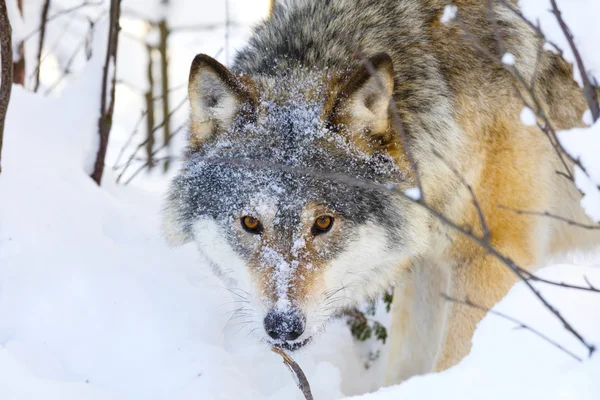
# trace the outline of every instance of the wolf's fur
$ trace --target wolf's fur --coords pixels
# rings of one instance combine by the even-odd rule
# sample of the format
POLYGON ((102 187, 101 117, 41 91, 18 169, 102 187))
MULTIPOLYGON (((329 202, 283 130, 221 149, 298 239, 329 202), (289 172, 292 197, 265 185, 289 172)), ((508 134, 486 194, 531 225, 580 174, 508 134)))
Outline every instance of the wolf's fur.
POLYGON ((306 330, 288 345, 299 347, 312 338, 333 314, 395 284, 388 383, 397 382, 415 374, 444 369, 458 362, 469 351, 471 335, 483 313, 442 300, 441 293, 491 307, 517 279, 508 269, 479 246, 438 221, 417 204, 393 193, 358 185, 338 177, 393 183, 403 190, 415 186, 416 179, 406 154, 408 145, 417 162, 425 202, 455 222, 472 226, 475 234, 483 233, 468 191, 448 164, 472 187, 487 221, 493 246, 525 268, 534 269, 548 254, 594 243, 599 238, 555 220, 513 213, 499 206, 523 210, 551 212, 583 223, 588 220, 578 205, 580 195, 567 180, 554 173, 563 169, 548 139, 536 128, 523 126, 518 116, 524 106, 512 76, 480 51, 498 55, 495 32, 501 35, 505 51, 515 55, 517 71, 528 81, 534 80, 537 93, 554 125, 561 129, 580 125, 586 102, 571 77, 571 68, 558 57, 546 52, 537 60, 539 43, 531 29, 503 5, 494 6, 498 32, 491 27, 486 0, 457 0, 461 25, 440 23, 445 0, 297 0, 279 2, 270 20, 258 27, 229 70, 207 56, 196 56, 190 74, 191 130, 188 162, 173 184, 165 212, 165 233, 174 244, 195 241, 218 273, 248 303, 241 310, 249 329, 261 340, 273 343, 261 329, 266 312, 300 310, 306 330), (258 236, 243 230, 239 219, 246 214, 260 219, 264 231, 258 236), (317 236, 311 226, 320 214, 335 217, 331 231, 317 236), (393 95, 407 141, 403 143, 388 102, 393 95), (375 75, 354 56, 357 50, 370 59, 375 75), (463 37, 463 27, 478 41, 463 37))

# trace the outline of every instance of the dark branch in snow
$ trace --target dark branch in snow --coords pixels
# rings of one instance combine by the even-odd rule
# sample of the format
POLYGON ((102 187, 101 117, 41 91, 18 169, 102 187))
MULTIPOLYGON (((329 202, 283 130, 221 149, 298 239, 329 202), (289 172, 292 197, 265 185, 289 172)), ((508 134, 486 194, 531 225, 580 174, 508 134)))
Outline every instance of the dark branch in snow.
POLYGON ((454 303, 468 306, 499 317, 515 324, 520 328, 528 330, 548 343, 557 348, 576 360, 582 363, 582 359, 550 338, 534 328, 514 318, 498 311, 474 303, 469 299, 461 300, 453 298, 443 293, 440 295, 446 300, 454 303))
POLYGON ((298 364, 288 355, 281 349, 274 347, 273 346, 272 351, 282 357, 286 366, 294 373, 296 379, 296 383, 298 387, 302 392, 306 400, 313 400, 313 395, 312 395, 309 383, 304 373, 298 364))
POLYGON ((13 60, 12 37, 12 28, 9 20, 5 0, 0 3, 0 42, 1 72, 0 101, 0 174, 2 171, 1 156, 5 123, 12 87, 13 77, 13 60))
MULTIPOLYGON (((162 106, 162 113, 163 117, 169 114, 170 110, 169 93, 169 60, 168 41, 171 31, 167 25, 167 21, 165 17, 159 24, 160 39, 158 48, 161 58, 161 62, 160 66, 161 76, 162 106)), ((171 129, 171 119, 166 117, 163 129, 163 142, 166 146, 167 149, 170 144, 172 134, 171 129)), ((164 164, 164 171, 167 172, 169 165, 169 160, 167 159, 164 164)))
MULTIPOLYGON (((165 126, 166 121, 171 119, 175 113, 183 107, 188 102, 187 97, 180 101, 177 105, 169 114, 164 117, 163 121, 152 129, 152 134, 153 134, 160 129, 165 126)), ((125 173, 135 158, 139 150, 146 146, 148 142, 148 138, 139 144, 135 151, 131 154, 129 158, 125 164, 117 179, 117 183, 119 183, 125 173)), ((184 127, 182 127, 177 130, 177 132, 171 132, 171 139, 178 132, 184 127)), ((119 168, 116 165, 115 168, 119 168)))
MULTIPOLYGON (((21 40, 17 45, 17 49, 18 59, 13 60, 13 83, 18 84, 24 86, 25 80, 25 64, 24 45, 24 41, 21 40)), ((18 0, 17 4, 20 15, 23 16, 23 0, 18 0)))
POLYGON ((105 13, 103 11, 96 20, 89 20, 89 25, 87 33, 83 38, 77 45, 69 58, 62 69, 62 73, 61 77, 54 82, 52 84, 44 93, 46 96, 53 92, 63 81, 72 72, 71 69, 72 65, 76 59, 77 56, 82 49, 86 49, 88 60, 92 55, 91 50, 92 49, 88 47, 91 46, 91 38, 93 37, 95 26, 97 23, 105 17, 105 13))
POLYGON ((33 90, 35 93, 39 89, 40 81, 40 75, 42 59, 43 48, 45 39, 49 8, 50 8, 50 0, 45 0, 42 10, 40 26, 40 33, 38 47, 37 60, 38 66, 36 70, 33 90))
POLYGON ((575 58, 582 80, 583 86, 583 92, 592 114, 593 120, 596 121, 600 118, 600 108, 598 100, 598 95, 595 88, 592 84, 580 53, 577 47, 573 36, 569 28, 564 20, 555 0, 551 0, 552 7, 552 11, 556 18, 567 40, 575 58))
POLYGON ((116 73, 118 40, 120 28, 119 23, 121 0, 111 0, 109 34, 106 57, 104 66, 102 82, 100 115, 98 123, 99 127, 100 143, 95 163, 94 170, 91 176, 98 185, 100 185, 104 168, 105 159, 112 122, 115 99, 116 73))

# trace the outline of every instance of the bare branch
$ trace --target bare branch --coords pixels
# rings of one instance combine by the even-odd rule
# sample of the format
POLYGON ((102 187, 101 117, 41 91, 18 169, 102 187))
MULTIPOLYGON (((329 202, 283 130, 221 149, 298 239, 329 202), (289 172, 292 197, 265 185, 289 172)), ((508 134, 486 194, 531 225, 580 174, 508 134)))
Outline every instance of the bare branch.
MULTIPOLYGON (((169 63, 168 54, 168 40, 170 33, 166 19, 160 22, 159 25, 160 39, 158 48, 161 58, 160 70, 161 74, 162 109, 163 117, 169 114, 170 107, 169 94, 169 72, 168 67, 169 63)), ((171 139, 171 124, 170 118, 165 118, 165 121, 163 129, 163 144, 169 147, 171 139)), ((164 171, 166 172, 169 167, 169 161, 167 160, 164 164, 164 171)))
POLYGON ((446 300, 451 302, 468 306, 497 316, 515 324, 520 328, 526 329, 550 344, 581 363, 582 359, 564 347, 541 332, 522 322, 513 317, 507 315, 498 311, 474 303, 468 299, 462 300, 456 299, 442 293, 441 296, 446 300))
POLYGON ((272 351, 282 357, 286 366, 293 372, 297 380, 297 386, 302 392, 306 400, 313 400, 313 398, 310 387, 309 383, 304 373, 298 364, 286 353, 281 349, 276 347, 272 347, 272 351))
POLYGON ((153 65, 152 52, 153 50, 151 46, 147 46, 148 62, 147 67, 148 89, 145 95, 146 105, 146 115, 147 137, 146 149, 148 156, 148 168, 152 168, 154 164, 152 160, 152 154, 155 141, 153 128, 155 123, 153 98, 154 86, 153 65))
MULTIPOLYGON (((46 23, 51 22, 64 15, 72 13, 89 6, 100 6, 104 3, 101 0, 96 2, 86 0, 78 5, 61 10, 52 15, 46 19, 46 23)), ((40 31, 41 27, 36 29, 28 34, 24 36, 23 41, 27 41, 28 40, 40 31)))
POLYGON ((81 50, 85 48, 88 43, 89 38, 94 29, 96 24, 101 20, 105 19, 105 14, 103 11, 96 20, 89 20, 88 34, 78 43, 70 57, 64 67, 62 76, 58 79, 45 91, 44 95, 48 95, 54 91, 66 78, 71 72, 71 67, 77 56, 81 50))
POLYGON ((529 215, 546 217, 563 222, 569 225, 574 226, 585 229, 592 230, 596 230, 600 229, 600 224, 592 225, 587 224, 579 223, 570 219, 553 214, 546 211, 541 212, 522 210, 512 208, 500 205, 498 207, 515 213, 521 215, 529 215))
MULTIPOLYGON (((24 45, 24 41, 22 40, 17 44, 18 59, 14 60, 13 67, 13 83, 18 84, 24 86, 25 82, 25 62, 24 45)), ((17 3, 18 9, 22 17, 23 15, 23 0, 18 0, 17 3)))
MULTIPOLYGON (((138 151, 146 145, 149 139, 147 139, 140 143, 134 152, 130 156, 122 170, 117 179, 117 183, 119 183, 123 176, 126 171, 129 167, 136 156, 138 151)), ((164 118, 162 122, 153 128, 152 133, 154 133, 165 125, 165 120, 172 118, 173 115, 187 103, 187 96, 166 116, 164 118)))
POLYGON ((471 201, 476 210, 483 234, 483 239, 489 242, 490 236, 490 232, 485 219, 483 212, 474 192, 470 184, 468 184, 462 175, 452 166, 443 158, 441 154, 434 149, 434 155, 442 161, 453 173, 460 181, 462 185, 466 187, 470 194, 471 201))
MULTIPOLYGON (((165 162, 177 161, 178 157, 168 156, 160 158, 154 158, 158 153, 168 146, 163 145, 157 149, 153 151, 153 152, 148 159, 140 160, 136 157, 132 161, 136 160, 144 162, 124 183, 124 185, 128 185, 140 172, 147 168, 150 162, 154 163, 165 162)), ((182 125, 173 131, 172 137, 175 137, 179 132, 183 131, 184 125, 182 125)), ((118 177, 121 178, 122 174, 118 177)))
POLYGON ((1 155, 2 150, 5 121, 11 94, 13 79, 13 59, 12 36, 12 28, 9 20, 5 1, 0 1, 0 46, 1 68, 0 105, 0 173, 2 172, 1 155))
POLYGON ((119 23, 120 10, 121 0, 111 0, 109 35, 102 81, 101 102, 100 116, 98 121, 99 127, 100 143, 93 172, 91 176, 98 185, 100 185, 103 173, 105 159, 112 122, 115 98, 117 55, 118 41, 120 28, 119 23), (108 75, 112 73, 112 77, 108 75))
POLYGON ((581 55, 577 47, 573 36, 569 28, 565 22, 555 0, 550 0, 552 5, 552 11, 556 18, 567 40, 575 58, 582 79, 583 87, 583 92, 592 114, 593 120, 596 121, 600 118, 600 108, 598 100, 598 95, 590 80, 581 55))
POLYGON ((44 43, 48 18, 48 14, 50 5, 50 0, 45 0, 42 10, 40 25, 40 35, 38 45, 37 62, 38 66, 36 70, 33 92, 37 92, 40 84, 40 76, 42 57, 44 43))

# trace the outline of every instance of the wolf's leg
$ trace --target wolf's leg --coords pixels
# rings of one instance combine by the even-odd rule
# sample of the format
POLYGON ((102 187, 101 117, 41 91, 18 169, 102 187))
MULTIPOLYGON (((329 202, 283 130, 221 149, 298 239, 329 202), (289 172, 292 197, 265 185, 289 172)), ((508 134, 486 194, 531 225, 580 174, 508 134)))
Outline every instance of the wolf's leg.
POLYGON ((433 370, 438 353, 443 343, 447 314, 450 306, 441 298, 440 293, 446 291, 449 285, 449 269, 438 266, 434 263, 418 263, 409 270, 398 287, 394 291, 394 298, 392 306, 392 323, 390 333, 390 343, 388 367, 386 373, 386 385, 396 384, 414 375, 427 373, 433 370))

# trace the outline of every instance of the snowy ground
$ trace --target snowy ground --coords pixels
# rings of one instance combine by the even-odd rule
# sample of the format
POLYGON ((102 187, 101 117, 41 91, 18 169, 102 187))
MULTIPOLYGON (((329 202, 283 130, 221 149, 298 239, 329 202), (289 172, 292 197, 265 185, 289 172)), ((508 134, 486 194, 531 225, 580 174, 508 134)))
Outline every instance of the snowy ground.
MULTIPOLYGON (((83 167, 76 169, 71 161, 86 155, 85 140, 74 135, 59 134, 71 123, 69 105, 81 88, 76 86, 59 101, 40 97, 16 88, 8 125, 6 168, 0 180, 0 378, 0 399, 62 399, 186 399, 219 398, 268 399, 299 398, 295 385, 280 359, 245 335, 234 322, 227 324, 233 305, 228 294, 210 274, 191 247, 175 250, 167 248, 157 233, 159 198, 134 188, 112 185, 110 177, 102 190, 89 179, 83 167)), ((455 399, 507 398, 550 399, 595 399, 600 392, 599 381, 590 377, 600 375, 599 357, 588 360, 584 349, 573 340, 521 284, 496 308, 537 328, 586 360, 580 364, 532 334, 492 315, 483 321, 474 338, 474 351, 461 365, 441 374, 415 378, 398 387, 364 398, 368 399, 403 398, 437 398, 441 392, 455 399)), ((310 380, 316 399, 332 399, 376 389, 381 383, 383 357, 369 369, 365 369, 367 346, 354 344, 346 325, 336 321, 316 344, 296 356, 310 380)), ((600 344, 600 295, 543 287, 543 291, 589 340, 600 344)), ((583 275, 600 287, 600 257, 579 260, 593 267, 557 266, 545 270, 544 277, 583 283, 583 275)))
MULTIPOLYGON (((80 96, 84 93, 98 93, 100 60, 93 58, 86 68, 51 97, 45 98, 15 87, 9 110, 3 156, 4 171, 0 178, 0 399, 15 400, 293 399, 301 399, 292 378, 277 356, 252 340, 230 316, 235 307, 229 294, 211 274, 191 245, 177 250, 168 248, 158 233, 158 215, 161 199, 156 191, 164 182, 164 177, 143 176, 138 186, 115 185, 115 175, 107 168, 102 189, 90 180, 86 170, 95 146, 97 96, 80 96)), ((473 351, 461 364, 445 372, 411 379, 400 386, 359 397, 363 399, 529 399, 600 399, 600 355, 589 358, 583 346, 576 342, 522 285, 517 285, 495 309, 523 321, 560 343, 584 361, 580 363, 525 329, 515 329, 515 324, 489 314, 475 333, 473 351)), ((355 343, 343 321, 337 321, 311 346, 294 356, 306 373, 316 399, 333 399, 374 391, 382 385, 385 351, 377 342, 355 343), (381 358, 369 363, 368 351, 382 350, 381 358)), ((542 292, 590 342, 600 345, 600 295, 540 285, 542 292)), ((543 270, 541 275, 554 280, 585 284, 584 277, 600 288, 600 254, 569 256, 569 265, 556 265, 543 270)), ((115 158, 136 119, 140 100, 121 86, 111 157, 115 158)), ((208 42, 173 49, 173 85, 185 80, 189 61, 183 53, 218 52, 219 44, 208 42)), ((180 13, 171 17, 183 25, 186 15, 180 13)), ((122 50, 136 55, 133 45, 122 50)), ((135 35, 135 23, 126 27, 135 35)), ((242 33, 231 41, 242 42, 242 33)), ((376 317, 385 322, 385 313, 376 317)))

